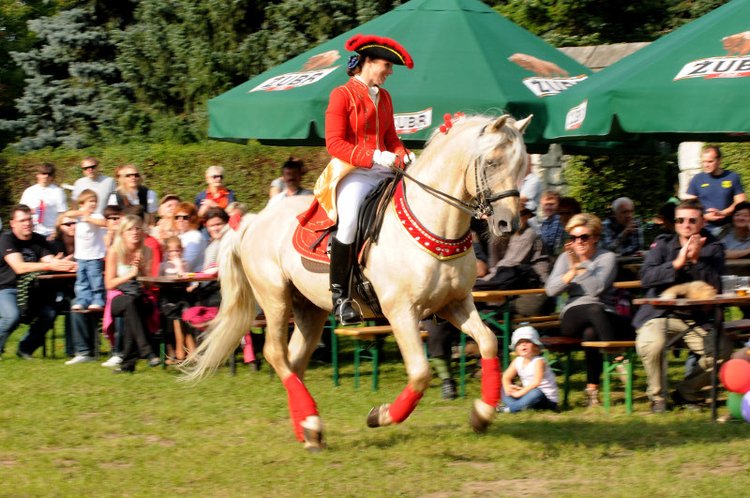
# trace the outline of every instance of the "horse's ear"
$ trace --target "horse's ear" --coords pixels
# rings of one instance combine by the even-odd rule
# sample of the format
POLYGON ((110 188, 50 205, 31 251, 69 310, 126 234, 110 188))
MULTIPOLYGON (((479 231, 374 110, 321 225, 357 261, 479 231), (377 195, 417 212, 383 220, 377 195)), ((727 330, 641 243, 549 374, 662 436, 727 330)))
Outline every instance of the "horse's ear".
POLYGON ((524 133, 525 130, 529 124, 533 116, 533 114, 531 114, 522 120, 516 121, 513 125, 519 132, 524 133))
POLYGON ((511 116, 506 114, 501 116, 494 122, 492 124, 490 127, 490 131, 494 133, 499 132, 506 123, 507 119, 511 116))

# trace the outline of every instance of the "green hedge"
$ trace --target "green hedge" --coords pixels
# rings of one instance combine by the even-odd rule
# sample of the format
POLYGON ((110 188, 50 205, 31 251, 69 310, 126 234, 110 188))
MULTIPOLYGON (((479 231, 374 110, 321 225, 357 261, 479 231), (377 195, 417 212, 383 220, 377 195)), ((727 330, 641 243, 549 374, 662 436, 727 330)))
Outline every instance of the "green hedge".
MULTIPOLYGON (((263 146, 255 142, 240 144, 212 141, 207 141, 195 144, 134 144, 73 150, 61 148, 41 150, 24 154, 7 149, 0 155, 0 215, 6 220, 10 207, 19 200, 24 189, 35 182, 33 166, 41 162, 52 162, 58 169, 57 184, 72 183, 80 176, 79 163, 84 156, 100 157, 105 174, 111 175, 118 164, 135 163, 145 177, 143 183, 161 195, 174 192, 189 201, 204 187, 204 172, 207 166, 217 164, 225 168, 226 184, 236 192, 239 200, 247 205, 250 210, 257 211, 266 204, 269 183, 279 175, 280 166, 288 156, 294 155, 303 159, 309 170, 303 181, 303 187, 311 188, 329 158, 323 147, 279 147, 263 146)), ((676 156, 663 156, 604 156, 600 157, 572 156, 568 162, 564 174, 569 187, 568 194, 580 200, 585 210, 605 216, 610 202, 621 195, 635 200, 637 213, 645 219, 650 218, 671 195, 677 172, 676 156)), ((739 173, 742 177, 746 191, 750 191, 750 143, 721 144, 724 154, 723 165, 739 173)))
POLYGON ((93 156, 99 158, 105 174, 112 176, 117 165, 134 163, 144 176, 144 184, 161 196, 167 193, 179 194, 183 199, 192 201, 197 193, 205 188, 204 173, 207 166, 215 164, 225 167, 225 184, 236 192, 239 201, 245 203, 251 211, 260 210, 266 203, 269 183, 280 174, 280 166, 291 154, 303 159, 309 171, 303 179, 303 186, 311 189, 320 171, 326 166, 329 157, 323 147, 270 147, 251 142, 246 145, 225 142, 207 141, 201 143, 185 145, 167 144, 134 144, 73 150, 61 148, 41 150, 23 154, 7 149, 0 155, 0 215, 6 220, 10 207, 19 200, 23 190, 35 182, 34 165, 44 162, 52 162, 57 168, 56 184, 72 183, 81 176, 79 167, 82 157, 93 156))

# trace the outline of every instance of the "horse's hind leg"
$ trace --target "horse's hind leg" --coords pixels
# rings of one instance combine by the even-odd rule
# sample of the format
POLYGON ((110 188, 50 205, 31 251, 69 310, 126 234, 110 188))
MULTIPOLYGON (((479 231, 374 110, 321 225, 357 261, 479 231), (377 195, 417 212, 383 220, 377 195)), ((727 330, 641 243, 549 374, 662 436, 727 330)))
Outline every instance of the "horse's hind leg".
POLYGON ((368 427, 379 427, 403 422, 415 409, 429 385, 432 376, 431 371, 424 352, 416 317, 410 316, 399 319, 394 316, 388 316, 394 328, 394 334, 404 361, 409 380, 408 384, 392 404, 384 404, 374 408, 368 413, 367 422, 368 427), (408 324, 411 326, 405 328, 402 324, 408 324))
POLYGON ((500 399, 501 377, 497 346, 497 339, 493 332, 483 323, 469 293, 464 300, 452 303, 441 310, 439 314, 476 341, 481 355, 482 380, 481 388, 482 400, 474 400, 470 417, 470 425, 475 432, 484 432, 491 423, 496 414, 496 406, 500 399))
MULTIPOLYGON (((267 320, 266 340, 263 352, 266 359, 274 369, 281 380, 287 392, 289 409, 296 438, 307 445, 305 437, 305 430, 302 424, 311 417, 317 418, 318 414, 315 402, 297 372, 293 369, 290 361, 288 324, 291 312, 291 301, 288 297, 272 300, 265 296, 265 302, 261 302, 267 320)), ((304 366, 300 372, 304 373, 304 366)))

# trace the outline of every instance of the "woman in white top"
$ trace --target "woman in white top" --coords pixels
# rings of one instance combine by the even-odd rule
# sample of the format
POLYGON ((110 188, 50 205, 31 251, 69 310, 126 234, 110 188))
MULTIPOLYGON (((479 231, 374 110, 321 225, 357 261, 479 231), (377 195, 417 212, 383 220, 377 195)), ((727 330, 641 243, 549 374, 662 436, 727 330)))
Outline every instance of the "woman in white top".
POLYGON ((177 231, 183 247, 183 258, 187 272, 200 272, 203 267, 203 263, 206 246, 206 240, 198 229, 198 221, 197 210, 194 204, 187 202, 182 202, 175 211, 175 227, 177 231))
POLYGON ((149 366, 159 366, 160 359, 155 355, 146 335, 145 319, 154 312, 153 303, 139 283, 136 277, 151 275, 151 251, 144 243, 144 232, 142 219, 133 215, 127 215, 121 219, 113 243, 107 251, 105 269, 105 286, 108 291, 120 291, 120 294, 112 298, 111 305, 112 316, 124 316, 122 363, 118 372, 134 372, 137 358, 142 357, 148 358, 149 366))

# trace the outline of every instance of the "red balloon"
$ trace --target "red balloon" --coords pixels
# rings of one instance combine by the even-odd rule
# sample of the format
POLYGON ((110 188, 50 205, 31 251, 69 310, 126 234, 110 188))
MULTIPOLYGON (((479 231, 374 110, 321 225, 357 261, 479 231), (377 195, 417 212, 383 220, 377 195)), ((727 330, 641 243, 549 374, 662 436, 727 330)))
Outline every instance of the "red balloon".
POLYGON ((719 376, 722 383, 728 391, 743 394, 750 391, 750 362, 738 359, 731 359, 722 365, 719 376))

